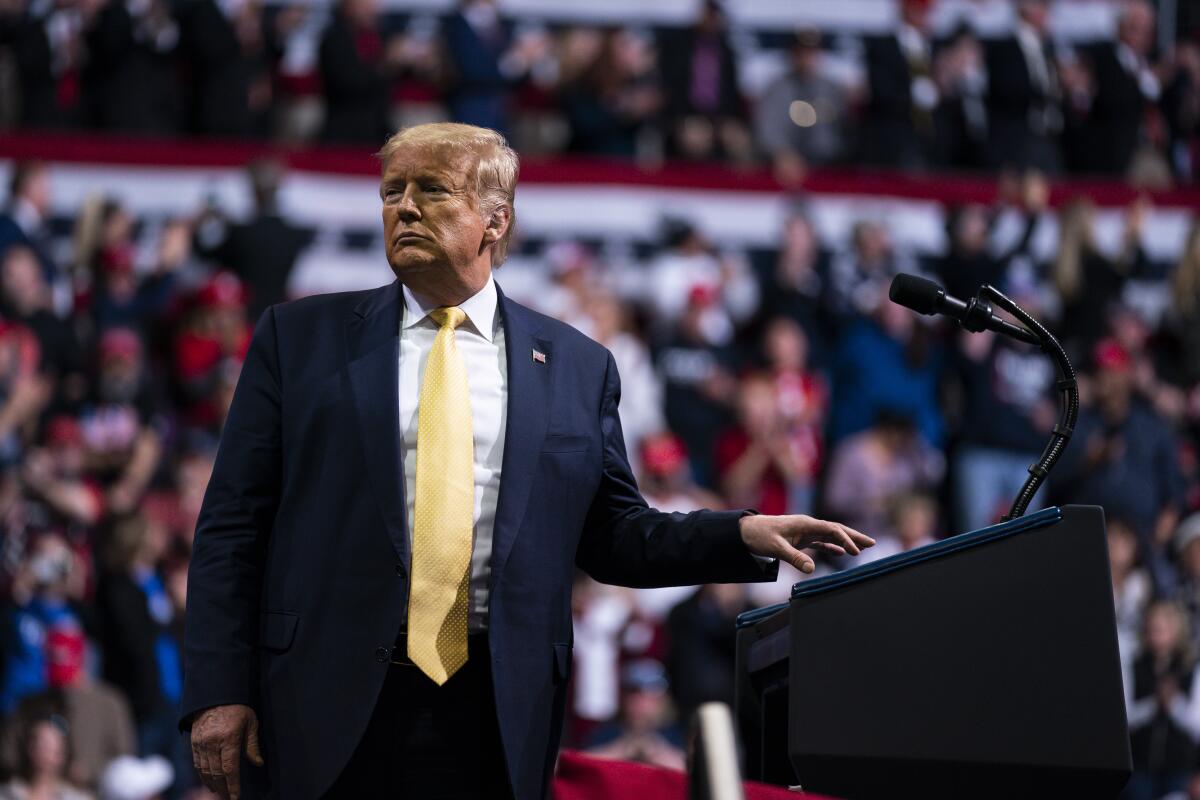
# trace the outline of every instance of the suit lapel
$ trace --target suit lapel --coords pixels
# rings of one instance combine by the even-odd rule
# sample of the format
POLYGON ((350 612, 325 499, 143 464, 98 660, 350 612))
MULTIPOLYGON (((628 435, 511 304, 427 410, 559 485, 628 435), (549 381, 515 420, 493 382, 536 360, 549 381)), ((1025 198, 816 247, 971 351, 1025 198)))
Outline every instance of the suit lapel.
POLYGON ((494 524, 491 584, 495 586, 510 554, 525 512, 533 482, 535 468, 547 427, 553 360, 549 341, 537 336, 539 326, 535 317, 521 306, 508 299, 497 287, 502 324, 505 332, 508 395, 505 440, 500 487, 494 524), (534 349, 546 356, 546 361, 534 361, 534 349))
POLYGON ((365 459, 364 466, 391 540, 402 563, 408 566, 408 547, 405 518, 405 484, 400 444, 398 379, 399 333, 401 306, 399 282, 395 281, 370 293, 354 310, 347 322, 346 337, 349 376, 365 459))

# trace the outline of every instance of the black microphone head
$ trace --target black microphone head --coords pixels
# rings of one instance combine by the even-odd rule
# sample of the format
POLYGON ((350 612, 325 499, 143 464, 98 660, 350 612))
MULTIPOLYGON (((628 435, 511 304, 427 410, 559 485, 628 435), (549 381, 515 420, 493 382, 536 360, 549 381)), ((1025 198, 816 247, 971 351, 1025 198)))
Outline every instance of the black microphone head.
POLYGON ((944 294, 944 290, 934 282, 914 275, 902 273, 895 276, 890 286, 889 297, 893 302, 911 309, 925 315, 932 315, 938 312, 938 300, 944 294))

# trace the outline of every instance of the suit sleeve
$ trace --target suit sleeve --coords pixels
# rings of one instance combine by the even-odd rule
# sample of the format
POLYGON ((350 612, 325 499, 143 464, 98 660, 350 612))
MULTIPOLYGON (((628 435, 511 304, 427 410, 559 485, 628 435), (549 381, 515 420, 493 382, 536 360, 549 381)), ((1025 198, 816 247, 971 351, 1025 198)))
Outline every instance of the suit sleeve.
POLYGON ((281 397, 274 308, 270 308, 260 317, 239 379, 198 520, 189 572, 184 652, 185 676, 180 725, 186 729, 193 713, 216 705, 233 704, 257 705, 259 608, 266 544, 279 501, 281 482, 281 397))
POLYGON ((603 474, 587 516, 576 557, 576 564, 600 582, 637 587, 650 587, 721 582, 774 581, 778 568, 777 562, 761 560, 749 552, 741 539, 738 520, 748 512, 702 510, 689 513, 668 513, 649 508, 639 491, 626 455, 618 411, 621 384, 612 354, 608 355, 600 415, 603 449, 603 474))

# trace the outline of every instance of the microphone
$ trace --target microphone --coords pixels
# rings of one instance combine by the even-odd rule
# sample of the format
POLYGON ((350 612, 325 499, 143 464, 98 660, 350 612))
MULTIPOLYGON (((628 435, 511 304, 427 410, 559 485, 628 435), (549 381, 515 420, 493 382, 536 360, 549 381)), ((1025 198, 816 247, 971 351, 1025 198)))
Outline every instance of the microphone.
POLYGON ((1021 341, 1040 346, 1042 342, 1039 336, 1029 330, 1007 322, 994 314, 990 303, 977 297, 964 301, 949 294, 941 287, 932 281, 914 275, 901 273, 895 276, 890 286, 889 297, 891 301, 925 315, 942 314, 953 318, 965 329, 972 332, 991 330, 1021 341))

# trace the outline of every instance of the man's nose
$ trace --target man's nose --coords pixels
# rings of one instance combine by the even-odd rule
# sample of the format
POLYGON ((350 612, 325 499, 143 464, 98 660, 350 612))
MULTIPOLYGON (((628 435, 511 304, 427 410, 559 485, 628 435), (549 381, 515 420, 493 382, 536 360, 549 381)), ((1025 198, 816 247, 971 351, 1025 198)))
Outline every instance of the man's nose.
POLYGON ((414 200, 414 193, 412 189, 407 188, 397 203, 397 211, 401 218, 407 220, 419 219, 421 215, 419 208, 414 200))

